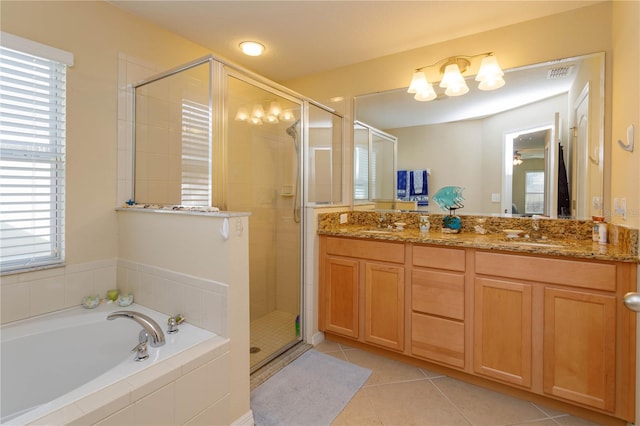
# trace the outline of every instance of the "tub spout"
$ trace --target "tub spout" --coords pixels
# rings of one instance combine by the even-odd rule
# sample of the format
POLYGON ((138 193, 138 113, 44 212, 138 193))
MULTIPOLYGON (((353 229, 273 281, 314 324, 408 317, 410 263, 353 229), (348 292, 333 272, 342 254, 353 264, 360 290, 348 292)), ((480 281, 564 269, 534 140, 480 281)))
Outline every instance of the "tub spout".
POLYGON ((136 322, 141 325, 151 339, 150 344, 153 347, 158 347, 164 345, 165 341, 164 333, 158 323, 148 316, 138 312, 132 311, 116 311, 107 316, 107 320, 112 320, 118 318, 128 318, 136 322))

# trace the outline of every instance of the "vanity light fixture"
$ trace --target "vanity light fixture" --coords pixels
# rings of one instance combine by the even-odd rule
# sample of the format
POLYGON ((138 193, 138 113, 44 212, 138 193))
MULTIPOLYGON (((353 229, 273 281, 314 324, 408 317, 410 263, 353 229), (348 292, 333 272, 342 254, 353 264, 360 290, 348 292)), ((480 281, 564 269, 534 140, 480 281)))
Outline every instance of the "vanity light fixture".
POLYGON ((439 86, 445 89, 446 96, 460 96, 466 94, 469 90, 463 75, 469 68, 473 59, 484 56, 477 74, 475 80, 479 82, 478 88, 481 90, 493 90, 502 87, 505 83, 503 78, 504 74, 492 52, 470 56, 456 56, 447 58, 430 65, 422 67, 416 69, 412 77, 411 83, 407 91, 410 93, 415 94, 414 99, 421 101, 429 101, 435 99, 437 95, 432 85, 428 80, 424 71, 426 68, 439 67, 439 71, 442 76, 439 86))
POLYGON ((283 110, 279 102, 273 101, 268 103, 269 107, 266 111, 262 104, 258 103, 254 104, 251 108, 244 106, 239 107, 236 113, 235 118, 236 121, 244 121, 250 124, 259 125, 264 123, 275 124, 279 123, 281 120, 287 122, 293 121, 296 119, 291 109, 283 110))
POLYGON ((249 56, 259 56, 265 51, 265 46, 260 43, 253 41, 244 41, 239 44, 239 46, 243 53, 249 56))

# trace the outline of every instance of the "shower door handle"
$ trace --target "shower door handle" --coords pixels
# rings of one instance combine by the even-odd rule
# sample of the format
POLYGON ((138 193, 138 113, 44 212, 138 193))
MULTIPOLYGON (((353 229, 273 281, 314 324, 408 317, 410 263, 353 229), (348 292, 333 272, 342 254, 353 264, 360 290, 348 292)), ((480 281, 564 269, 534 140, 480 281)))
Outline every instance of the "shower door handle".
POLYGON ((635 312, 640 312, 640 293, 636 292, 628 292, 623 298, 623 302, 626 307, 631 310, 635 312))

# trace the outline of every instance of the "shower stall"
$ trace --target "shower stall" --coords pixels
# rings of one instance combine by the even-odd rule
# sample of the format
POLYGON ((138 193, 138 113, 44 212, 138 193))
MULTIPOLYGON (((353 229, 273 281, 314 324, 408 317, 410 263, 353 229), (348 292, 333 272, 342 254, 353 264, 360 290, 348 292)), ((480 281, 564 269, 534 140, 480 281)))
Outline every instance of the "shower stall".
POLYGON ((134 161, 133 194, 137 203, 218 207, 222 210, 249 212, 250 338, 250 359, 252 372, 303 340, 305 315, 303 311, 304 245, 305 218, 302 209, 304 204, 341 202, 342 118, 331 110, 272 82, 211 57, 207 57, 155 76, 134 85, 134 161))

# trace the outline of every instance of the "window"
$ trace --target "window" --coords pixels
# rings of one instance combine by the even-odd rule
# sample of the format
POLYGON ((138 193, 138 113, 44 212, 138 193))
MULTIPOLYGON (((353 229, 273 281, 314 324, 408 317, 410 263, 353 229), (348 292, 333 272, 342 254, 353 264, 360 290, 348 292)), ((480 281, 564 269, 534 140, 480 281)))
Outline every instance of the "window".
POLYGON ((368 178, 369 173, 368 156, 369 156, 368 147, 356 146, 355 148, 354 163, 354 198, 357 200, 365 200, 369 198, 368 189, 369 185, 368 178))
POLYGON ((525 214, 544 214, 544 171, 527 171, 525 174, 525 214))
POLYGON ((211 173, 209 160, 210 156, 209 142, 210 132, 210 107, 187 100, 182 101, 182 154, 181 205, 188 206, 211 206, 211 201, 209 195, 211 191, 210 177, 211 173))
POLYGON ((71 54, 2 32, 2 45, 0 49, 0 270, 4 272, 30 269, 63 263, 64 258, 65 152, 66 114, 66 67, 74 62, 71 54))

